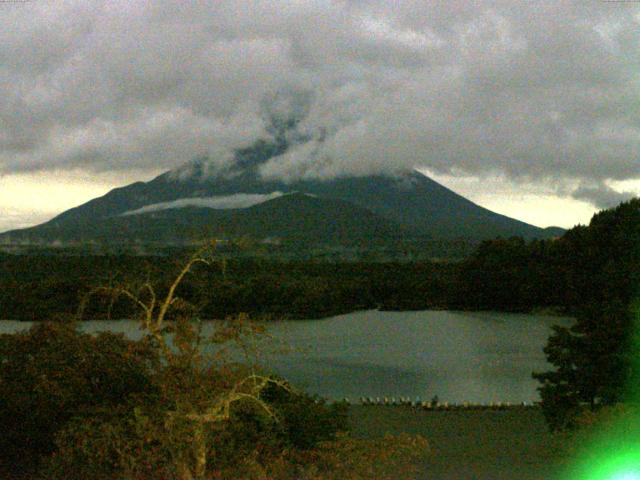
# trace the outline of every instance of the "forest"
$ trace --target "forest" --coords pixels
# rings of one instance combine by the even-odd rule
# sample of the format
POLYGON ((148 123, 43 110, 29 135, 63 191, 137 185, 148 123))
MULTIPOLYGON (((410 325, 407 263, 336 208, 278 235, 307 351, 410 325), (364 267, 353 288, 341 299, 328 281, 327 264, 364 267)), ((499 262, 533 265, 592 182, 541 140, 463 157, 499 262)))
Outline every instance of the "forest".
POLYGON ((206 341, 247 351, 248 339, 263 332, 245 320, 249 318, 313 318, 367 308, 402 309, 448 308, 511 311, 554 310, 576 317, 572 327, 556 327, 544 350, 553 370, 533 374, 540 382, 541 408, 550 430, 567 431, 612 415, 635 429, 639 424, 627 408, 638 400, 637 334, 640 278, 640 200, 635 199, 595 215, 588 226, 577 226, 555 240, 526 242, 518 237, 483 242, 469 257, 459 262, 290 262, 211 255, 198 261, 200 253, 185 258, 116 256, 4 255, 1 259, 0 311, 5 318, 23 320, 69 320, 80 310, 84 318, 139 318, 148 334, 137 342, 109 333, 94 336, 80 333, 75 322, 40 322, 24 333, 0 336, 0 422, 4 433, 1 444, 0 471, 25 478, 156 478, 159 474, 183 480, 210 478, 414 478, 416 465, 429 451, 426 439, 415 435, 370 442, 350 437, 343 405, 329 405, 264 372, 249 360, 238 363, 228 357, 202 358, 199 346, 206 341), (222 318, 214 335, 205 339, 200 334, 198 319, 222 318), (166 334, 173 335, 174 348, 168 348, 166 334))
MULTIPOLYGON (((211 266, 199 266, 184 282, 179 289, 182 296, 199 305, 202 318, 217 319, 242 312, 263 318, 317 318, 370 308, 401 309, 443 308, 448 305, 448 286, 453 280, 456 267, 450 264, 421 263, 344 263, 322 262, 280 262, 271 260, 223 258, 211 266)), ((42 320, 73 315, 85 295, 94 288, 114 282, 133 284, 151 279, 165 290, 181 261, 173 257, 101 256, 4 256, 0 261, 0 304, 6 319, 23 320, 42 320)), ((125 318, 131 316, 131 305, 123 303, 112 306, 111 318, 125 318)), ((94 302, 88 318, 106 318, 109 312, 94 302)))
MULTIPOLYGON (((483 241, 466 259, 454 261, 375 261, 278 260, 271 258, 227 256, 222 251, 219 261, 212 265, 200 266, 180 286, 181 295, 198 306, 202 319, 220 319, 242 312, 261 318, 318 318, 365 309, 404 310, 439 309, 522 311, 545 310, 572 315, 599 298, 608 298, 613 290, 629 298, 635 264, 623 261, 635 249, 629 229, 635 228, 633 216, 637 209, 633 202, 595 216, 590 226, 576 226, 557 239, 526 241, 518 237, 483 241)), ((118 255, 57 255, 32 253, 28 255, 0 254, 0 310, 6 320, 46 320, 72 316, 91 289, 115 282, 132 285, 150 280, 164 290, 187 254, 181 252, 176 255, 148 256, 118 255)), ((93 302, 87 318, 129 318, 132 314, 131 305, 123 301, 111 306, 93 302)))

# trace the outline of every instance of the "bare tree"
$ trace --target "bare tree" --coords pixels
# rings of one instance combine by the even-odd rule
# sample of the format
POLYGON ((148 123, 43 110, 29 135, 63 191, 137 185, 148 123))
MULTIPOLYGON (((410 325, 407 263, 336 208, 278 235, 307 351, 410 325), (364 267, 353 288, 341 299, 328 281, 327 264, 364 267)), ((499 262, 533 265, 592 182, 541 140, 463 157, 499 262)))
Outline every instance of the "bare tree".
POLYGON ((291 388, 287 383, 259 373, 255 362, 249 358, 256 350, 255 336, 263 333, 263 329, 251 323, 245 314, 221 323, 209 337, 205 338, 202 332, 202 323, 198 318, 195 306, 178 296, 177 291, 184 279, 197 264, 212 265, 217 262, 226 270, 226 263, 214 256, 216 244, 212 242, 199 249, 184 265, 171 283, 165 295, 159 295, 156 288, 149 279, 137 288, 120 285, 103 286, 92 290, 85 298, 78 313, 80 320, 90 299, 97 294, 109 296, 112 305, 117 299, 124 297, 138 307, 141 326, 159 350, 162 367, 159 377, 163 395, 172 407, 166 411, 160 436, 171 439, 173 463, 180 480, 204 479, 207 468, 207 429, 219 426, 230 420, 233 405, 241 402, 248 403, 268 417, 276 421, 276 415, 268 403, 262 400, 260 394, 268 385, 275 384, 291 392, 291 388), (245 355, 245 362, 236 369, 228 368, 231 363, 227 350, 219 347, 217 354, 203 355, 202 346, 208 342, 222 346, 232 343, 245 355), (222 361, 224 368, 215 360, 222 361))

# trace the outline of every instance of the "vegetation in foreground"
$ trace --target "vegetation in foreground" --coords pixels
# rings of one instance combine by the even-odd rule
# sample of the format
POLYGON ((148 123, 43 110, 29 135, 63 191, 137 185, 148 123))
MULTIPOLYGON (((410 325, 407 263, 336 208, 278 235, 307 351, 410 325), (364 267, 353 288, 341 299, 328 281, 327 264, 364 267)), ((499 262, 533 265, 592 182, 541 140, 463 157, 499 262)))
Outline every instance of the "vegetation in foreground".
POLYGON ((640 198, 620 204, 617 208, 601 212, 592 219, 590 226, 571 232, 571 240, 582 247, 578 252, 582 266, 581 273, 590 280, 585 288, 584 299, 577 313, 577 322, 571 327, 556 327, 545 349, 548 360, 555 367, 552 371, 533 374, 541 383, 540 390, 544 412, 550 427, 555 430, 573 429, 581 415, 624 402, 638 402, 640 392, 640 335, 640 250, 640 198))
MULTIPOLYGON (((262 314, 278 311, 274 306, 301 305, 301 311, 318 312, 317 306, 330 304, 334 308, 355 309, 354 298, 360 308, 368 308, 376 298, 386 298, 384 306, 426 308, 430 306, 524 310, 536 307, 560 306, 577 317, 577 323, 571 328, 556 328, 545 350, 554 370, 535 374, 541 383, 542 408, 550 428, 561 431, 578 427, 585 415, 598 415, 613 406, 638 400, 638 353, 637 332, 640 277, 640 200, 636 199, 595 215, 588 227, 575 227, 558 240, 526 243, 519 239, 497 240, 483 243, 474 255, 459 265, 426 263, 422 266, 415 264, 289 264, 284 275, 279 276, 272 271, 265 277, 261 277, 257 268, 249 271, 246 284, 238 287, 237 280, 243 278, 242 271, 227 267, 204 270, 203 282, 187 282, 181 286, 181 292, 186 300, 164 314, 175 322, 157 329, 134 348, 126 346, 127 355, 138 355, 142 363, 153 365, 150 384, 164 393, 164 397, 151 388, 142 392, 126 392, 122 398, 134 398, 134 403, 122 408, 134 417, 123 425, 113 425, 102 417, 98 406, 74 400, 69 404, 79 408, 78 412, 91 412, 90 420, 103 422, 82 430, 82 416, 67 406, 65 411, 73 412, 69 418, 53 414, 51 418, 62 418, 60 428, 34 426, 38 432, 50 432, 49 440, 43 442, 50 449, 38 457, 51 460, 52 451, 66 452, 63 458, 75 458, 75 450, 65 450, 65 445, 84 445, 92 432, 133 431, 135 440, 145 446, 148 439, 155 446, 164 444, 156 437, 143 436, 135 426, 149 418, 165 418, 167 414, 190 404, 172 393, 174 388, 183 395, 196 387, 192 380, 198 376, 183 365, 169 376, 167 369, 176 367, 168 359, 164 334, 173 333, 178 339, 185 334, 185 358, 198 359, 194 345, 202 341, 193 323, 186 320, 193 319, 194 303, 207 311, 215 297, 226 314, 254 302, 262 314), (182 378, 176 372, 187 375, 185 383, 171 383, 168 378, 182 378), (334 289, 330 282, 331 278, 340 278, 344 281, 334 289), (432 292, 416 303, 416 292, 432 292), (399 275, 396 268, 414 272, 408 276, 399 275), (77 436, 66 428, 76 428, 84 434, 77 436), (145 407, 154 406, 149 413, 140 407, 140 401, 145 407), (185 316, 177 306, 186 308, 190 313, 185 316), (319 288, 314 283, 319 277, 324 279, 319 288), (150 358, 145 357, 147 350, 153 354, 150 358), (214 284, 216 291, 209 290, 214 284), (369 289, 363 293, 359 288, 369 289), (134 435, 142 435, 142 440, 134 435)), ((324 448, 347 448, 349 441, 339 436, 340 427, 334 421, 330 436, 319 438, 309 450, 283 447, 281 443, 264 458, 254 452, 252 457, 264 472, 288 472, 293 475, 287 468, 307 468, 293 466, 311 457, 292 454, 324 448)), ((110 312, 114 317, 127 316, 134 311, 133 305, 150 307, 149 300, 155 302, 156 291, 148 288, 152 280, 132 282, 134 295, 121 302, 123 292, 114 287, 122 283, 117 276, 106 290, 113 294, 108 300, 91 304, 86 312, 93 317, 110 312)), ((262 397, 262 390, 275 384, 291 395, 297 395, 286 383, 261 376, 259 391, 248 391, 248 395, 265 408, 255 408, 249 413, 263 419, 259 425, 282 425, 286 415, 279 412, 262 397)), ((246 366, 233 365, 217 370, 219 377, 209 388, 207 396, 229 391, 248 374, 246 366)), ((0 386, 11 385, 11 380, 20 383, 20 376, 35 373, 39 383, 28 384, 28 391, 64 391, 55 381, 35 367, 13 378, 15 366, 6 370, 0 386)), ((10 277, 3 277, 8 288, 3 293, 3 301, 10 297, 12 292, 27 292, 17 272, 26 272, 33 264, 31 258, 11 258, 10 277)), ((65 287, 52 280, 53 292, 60 290, 60 295, 72 295, 71 304, 78 303, 80 290, 86 292, 97 277, 85 276, 80 289, 76 284, 65 287)), ((133 468, 120 455, 132 455, 126 448, 119 446, 107 456, 109 465, 115 465, 119 468, 133 468)), ((12 336, 3 338, 3 365, 7 365, 22 337, 12 336)), ((185 453, 159 447, 175 475, 182 475, 175 459, 184 458, 185 453)), ((233 402, 224 421, 216 424, 216 432, 220 432, 220 425, 229 426, 243 402, 233 402)), ((8 425, 26 411, 18 400, 12 409, 6 408, 8 425)), ((42 311, 64 315, 65 311, 55 309, 61 302, 55 294, 49 294, 50 302, 42 311)), ((165 422, 149 431, 159 431, 169 439, 175 432, 165 422)), ((170 284, 160 282, 158 297, 175 294, 170 284)), ((77 388, 97 388, 93 379, 87 383, 87 377, 81 375, 77 388)), ((102 338, 110 346, 104 355, 115 355, 124 348, 102 338)), ((158 268, 148 276, 166 280, 169 269, 158 268)), ((181 439, 200 438, 190 429, 181 432, 181 439)), ((204 449, 220 466, 224 455, 204 449)), ((1 401, 11 406, 12 389, 7 389, 1 401)), ((108 412, 114 411, 114 406, 106 399, 99 404, 108 412)), ((40 438, 27 441, 29 448, 39 448, 40 438)), ((49 462, 47 466, 55 474, 55 468, 72 468, 49 462)), ((25 355, 27 365, 33 357, 32 352, 25 355)), ((38 307, 44 304, 36 304, 34 318, 39 318, 38 307)), ((200 375, 206 370, 200 365, 195 371, 200 375)), ((272 445, 268 440, 250 445, 272 445)), ((157 312, 155 306, 146 310, 147 314, 157 312)), ((369 453, 377 447, 373 444, 366 448, 369 453)), ((238 334, 224 341, 239 340, 238 334)), ((628 420, 637 425, 637 415, 628 420)), ((14 390, 20 392, 20 386, 16 383, 14 390)), ((100 451, 92 445, 91 452, 100 451)), ((10 453, 13 447, 9 445, 6 451, 10 453)), ((93 464, 84 458, 83 464, 93 464)), ((153 465, 165 465, 159 460, 153 465)), ((104 262, 114 261, 105 256, 104 262)), ((101 274, 109 269, 99 268, 101 274)), ((315 464, 323 463, 316 457, 315 464)), ((93 359, 86 364, 100 361, 93 359)), ((397 458, 405 458, 399 452, 397 458)), ((139 451, 147 453, 141 446, 139 451)), ((405 452, 416 451, 409 448, 405 452)))
POLYGON ((328 405, 299 391, 283 380, 262 373, 251 357, 254 337, 262 332, 242 317, 223 323, 209 339, 202 336, 193 306, 176 295, 177 288, 194 264, 210 260, 197 255, 183 268, 165 295, 157 295, 150 282, 135 290, 113 285, 94 291, 114 298, 125 297, 139 306, 141 324, 148 334, 138 342, 108 332, 93 336, 79 332, 73 323, 41 323, 26 332, 0 336, 0 427, 5 433, 0 440, 0 456, 4 475, 26 478, 71 479, 175 479, 179 480, 229 478, 262 479, 327 479, 412 478, 419 460, 429 451, 423 437, 406 435, 379 440, 360 440, 349 437, 345 407, 339 404, 328 405), (204 358, 200 347, 207 341, 218 345, 216 356, 204 358), (245 361, 234 361, 233 349, 246 353, 245 361), (172 312, 173 322, 165 321, 172 312))

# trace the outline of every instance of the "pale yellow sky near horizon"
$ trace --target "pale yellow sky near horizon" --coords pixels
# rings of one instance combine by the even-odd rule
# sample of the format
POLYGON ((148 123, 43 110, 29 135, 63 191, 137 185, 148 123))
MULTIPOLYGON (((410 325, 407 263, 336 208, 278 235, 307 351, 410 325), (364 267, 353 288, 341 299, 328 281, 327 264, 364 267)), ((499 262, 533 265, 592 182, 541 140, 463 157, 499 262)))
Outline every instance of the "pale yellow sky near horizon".
POLYGON ((591 218, 599 209, 590 203, 569 197, 562 197, 556 194, 552 188, 531 184, 517 184, 503 177, 498 176, 485 178, 469 177, 459 177, 434 174, 424 170, 427 175, 448 188, 481 206, 493 211, 543 228, 553 226, 569 228, 579 224, 588 224, 591 218))
MULTIPOLYGON (((39 224, 48 220, 68 209, 82 204, 92 199, 103 195, 112 189, 131 183, 137 180, 135 171, 132 175, 123 176, 106 173, 88 176, 86 172, 76 171, 69 172, 40 172, 15 174, 0 176, 0 232, 18 228, 23 228, 39 224)), ((138 178, 142 180, 148 180, 154 176, 148 177, 148 172, 138 178)))
MULTIPOLYGON (((84 171, 48 173, 39 172, 0 176, 0 231, 37 225, 68 209, 105 194, 112 189, 138 180, 147 181, 160 172, 130 172, 126 174, 93 174, 89 177, 84 171)), ((587 224, 597 209, 586 202, 553 194, 552 190, 532 185, 517 185, 503 178, 484 178, 444 176, 425 172, 437 181, 459 194, 488 209, 541 227, 558 226, 569 228, 577 224, 587 224)))

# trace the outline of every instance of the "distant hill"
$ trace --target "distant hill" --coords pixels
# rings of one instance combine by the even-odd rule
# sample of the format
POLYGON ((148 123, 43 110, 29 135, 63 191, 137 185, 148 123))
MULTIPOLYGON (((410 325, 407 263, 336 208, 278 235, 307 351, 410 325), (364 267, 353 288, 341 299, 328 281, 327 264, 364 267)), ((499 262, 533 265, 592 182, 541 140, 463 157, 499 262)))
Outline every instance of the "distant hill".
POLYGON ((413 238, 442 240, 465 239, 475 241, 498 237, 522 236, 527 239, 556 237, 565 231, 558 228, 542 229, 483 208, 416 171, 405 172, 390 176, 342 177, 324 180, 302 180, 291 182, 263 179, 259 172, 259 166, 273 156, 285 151, 287 146, 261 141, 236 153, 236 169, 215 175, 207 174, 206 161, 194 161, 176 170, 167 172, 148 182, 138 182, 111 191, 105 195, 66 211, 42 225, 0 234, 0 242, 45 244, 55 242, 73 242, 127 243, 134 242, 174 243, 196 241, 210 235, 228 237, 247 236, 262 241, 292 240, 309 244, 374 245, 382 242, 388 245, 413 238))
POLYGON ((356 245, 362 242, 368 243, 396 238, 415 233, 410 230, 367 210, 340 200, 318 198, 294 192, 247 208, 235 209, 219 209, 191 207, 165 209, 142 214, 109 216, 97 222, 87 222, 76 219, 60 222, 49 222, 43 225, 19 231, 22 239, 37 242, 41 239, 54 239, 60 242, 155 243, 174 244, 184 242, 194 242, 213 237, 248 237, 270 242, 286 239, 291 241, 330 244, 356 245))

